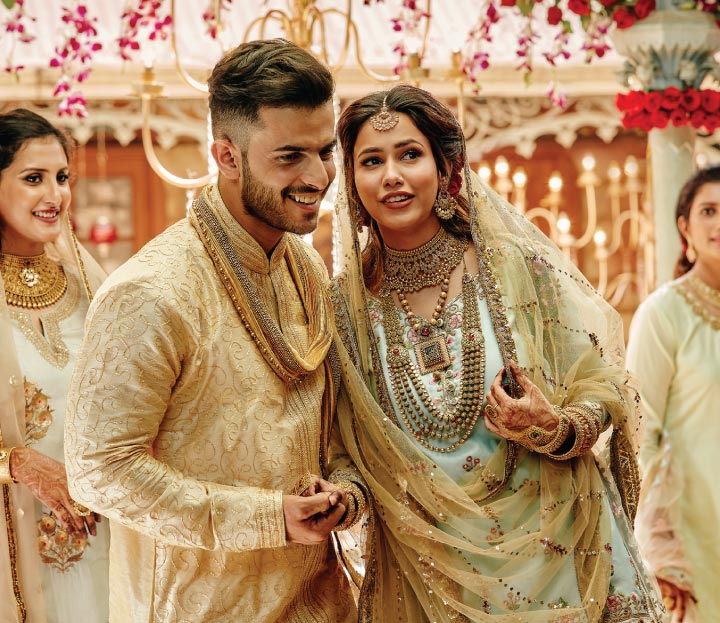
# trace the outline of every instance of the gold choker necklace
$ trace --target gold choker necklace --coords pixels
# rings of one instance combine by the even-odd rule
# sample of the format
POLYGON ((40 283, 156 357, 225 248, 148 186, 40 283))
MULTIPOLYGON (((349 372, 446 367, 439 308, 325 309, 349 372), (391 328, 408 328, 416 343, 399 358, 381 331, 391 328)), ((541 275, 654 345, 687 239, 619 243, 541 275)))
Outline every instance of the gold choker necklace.
POLYGON ((430 240, 416 249, 408 250, 395 250, 387 247, 383 249, 385 277, 383 287, 385 291, 396 290, 403 292, 414 292, 426 287, 441 285, 443 280, 462 259, 468 244, 468 240, 456 238, 449 233, 441 226, 436 235, 430 240))
POLYGON ((28 257, 19 256, 2 253, 0 257, 0 269, 3 279, 6 298, 8 305, 22 308, 37 309, 48 307, 56 303, 63 295, 67 288, 67 278, 61 266, 55 263, 45 254, 28 257))

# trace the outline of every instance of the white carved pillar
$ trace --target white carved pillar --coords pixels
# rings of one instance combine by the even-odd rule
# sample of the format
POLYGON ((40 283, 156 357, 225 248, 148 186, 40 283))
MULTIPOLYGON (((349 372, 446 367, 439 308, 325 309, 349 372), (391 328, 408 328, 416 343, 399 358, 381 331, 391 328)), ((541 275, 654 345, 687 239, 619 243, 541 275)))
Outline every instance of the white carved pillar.
MULTIPOLYGON (((683 91, 691 87, 699 90, 707 75, 720 76, 720 71, 712 56, 720 47, 720 32, 713 15, 697 11, 672 9, 669 0, 659 0, 657 11, 627 29, 617 30, 613 37, 617 50, 626 57, 623 75, 624 86, 645 91, 662 91, 673 85, 683 91)), ((650 169, 656 250, 656 286, 671 279, 680 248, 675 219, 675 205, 681 187, 695 169, 694 155, 695 130, 689 125, 673 126, 671 122, 665 129, 655 128, 649 131, 650 169)))

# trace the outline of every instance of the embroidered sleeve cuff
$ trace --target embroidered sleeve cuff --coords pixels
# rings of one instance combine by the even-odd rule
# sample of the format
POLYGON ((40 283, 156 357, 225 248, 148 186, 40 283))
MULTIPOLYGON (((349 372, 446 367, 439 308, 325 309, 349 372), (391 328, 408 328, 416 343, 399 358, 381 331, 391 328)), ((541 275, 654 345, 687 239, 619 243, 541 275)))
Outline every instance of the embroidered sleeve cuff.
POLYGON ((281 491, 253 488, 255 487, 242 488, 224 487, 213 496, 213 524, 222 547, 230 551, 244 551, 267 548, 281 547, 286 545, 286 536, 281 491))

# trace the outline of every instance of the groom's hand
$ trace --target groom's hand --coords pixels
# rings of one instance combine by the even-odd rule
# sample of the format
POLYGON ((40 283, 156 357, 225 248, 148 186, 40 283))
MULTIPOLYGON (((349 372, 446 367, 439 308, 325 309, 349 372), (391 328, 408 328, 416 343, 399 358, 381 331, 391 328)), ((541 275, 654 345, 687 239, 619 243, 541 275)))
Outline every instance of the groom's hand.
POLYGON ((334 491, 321 491, 313 495, 305 496, 283 495, 283 509, 286 531, 286 538, 288 542, 312 545, 323 543, 329 536, 331 531, 339 522, 346 512, 342 491, 334 491))

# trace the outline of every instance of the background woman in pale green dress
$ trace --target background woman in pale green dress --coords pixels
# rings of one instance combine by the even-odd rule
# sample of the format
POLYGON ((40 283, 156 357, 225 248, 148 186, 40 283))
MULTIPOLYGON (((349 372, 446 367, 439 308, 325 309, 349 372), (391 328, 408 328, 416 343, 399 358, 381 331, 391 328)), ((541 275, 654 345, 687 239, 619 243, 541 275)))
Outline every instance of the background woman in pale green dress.
POLYGON ((699 170, 686 184, 679 195, 676 214, 683 250, 676 271, 676 279, 662 286, 643 302, 632 320, 626 363, 640 380, 645 426, 640 457, 644 475, 642 497, 636 528, 643 552, 658 579, 667 607, 674 613, 674 620, 689 623, 714 623, 720 619, 720 539, 717 534, 720 523, 720 361, 720 164, 699 170))

